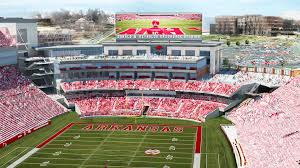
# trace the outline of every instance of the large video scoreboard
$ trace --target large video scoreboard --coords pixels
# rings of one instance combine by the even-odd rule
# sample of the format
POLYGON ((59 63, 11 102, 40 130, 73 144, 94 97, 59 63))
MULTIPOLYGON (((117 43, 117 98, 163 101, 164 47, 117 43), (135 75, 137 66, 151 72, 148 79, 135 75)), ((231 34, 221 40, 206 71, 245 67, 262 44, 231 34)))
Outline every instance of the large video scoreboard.
POLYGON ((117 13, 116 16, 116 28, 117 38, 150 39, 182 39, 186 38, 188 39, 199 38, 202 34, 202 14, 198 13, 117 13))

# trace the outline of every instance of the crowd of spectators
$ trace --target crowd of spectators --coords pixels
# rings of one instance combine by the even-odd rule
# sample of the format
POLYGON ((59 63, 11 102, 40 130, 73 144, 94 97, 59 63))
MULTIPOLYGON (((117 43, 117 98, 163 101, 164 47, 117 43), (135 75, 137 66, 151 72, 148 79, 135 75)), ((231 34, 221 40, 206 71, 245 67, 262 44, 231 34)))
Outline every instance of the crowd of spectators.
POLYGON ((117 21, 130 20, 142 20, 147 19, 151 20, 156 19, 158 20, 163 19, 168 19, 185 20, 202 20, 202 18, 201 14, 191 13, 183 13, 172 15, 140 15, 133 13, 130 13, 126 14, 118 14, 116 15, 116 19, 117 21))
POLYGON ((263 73, 245 72, 247 73, 243 72, 240 71, 240 72, 233 74, 217 74, 207 81, 213 82, 226 83, 234 85, 243 85, 252 83, 256 83, 271 87, 276 87, 284 85, 292 79, 292 77, 288 76, 272 74, 263 73))
POLYGON ((198 121, 204 121, 206 115, 214 111, 218 108, 223 109, 228 105, 222 103, 210 101, 189 99, 171 98, 165 98, 133 97, 101 97, 89 96, 87 97, 81 97, 70 99, 69 102, 74 103, 79 107, 82 116, 139 116, 144 108, 144 107, 149 106, 147 114, 148 116, 169 117, 175 118, 190 119, 198 121))
POLYGON ((121 90, 127 89, 148 90, 171 90, 197 92, 210 93, 229 96, 233 93, 239 89, 239 85, 225 84, 226 83, 216 82, 192 81, 187 82, 183 81, 178 81, 156 80, 152 81, 148 80, 121 80, 117 81, 113 80, 92 80, 90 81, 85 81, 65 82, 61 84, 62 88, 66 91, 83 90, 104 89, 121 90))
POLYGON ((28 79, 21 75, 15 66, 11 65, 0 67, 0 144, 19 134, 34 128, 49 121, 52 118, 66 112, 65 108, 57 103, 53 100, 31 83, 28 79))
POLYGON ((297 162, 300 157, 300 111, 300 79, 299 77, 292 80, 271 93, 262 96, 252 100, 241 107, 229 113, 228 118, 233 121, 237 129, 239 138, 244 150, 248 162, 247 167, 256 168, 280 168, 284 167, 295 168, 300 166, 297 162))

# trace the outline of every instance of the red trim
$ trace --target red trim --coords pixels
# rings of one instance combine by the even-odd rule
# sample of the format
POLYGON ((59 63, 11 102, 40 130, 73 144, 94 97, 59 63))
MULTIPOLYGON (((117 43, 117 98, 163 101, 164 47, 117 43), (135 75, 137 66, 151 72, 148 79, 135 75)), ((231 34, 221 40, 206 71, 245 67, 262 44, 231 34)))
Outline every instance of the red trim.
POLYGON ((70 128, 75 124, 73 123, 71 123, 69 124, 56 133, 46 140, 38 145, 37 144, 37 148, 41 148, 45 146, 50 142, 57 137, 70 128))
POLYGON ((200 153, 201 151, 201 147, 202 133, 202 127, 200 126, 198 126, 197 131, 196 144, 195 153, 200 153))
POLYGON ((18 134, 15 136, 9 139, 4 142, 0 143, 0 148, 6 147, 8 145, 24 137, 25 136, 30 134, 38 130, 51 124, 51 121, 49 121, 45 123, 33 128, 18 134))
POLYGON ((102 66, 101 69, 115 69, 117 67, 113 66, 102 66))
POLYGON ((86 69, 97 69, 97 67, 95 66, 87 66, 86 69))
POLYGON ((183 70, 187 69, 185 68, 187 67, 172 67, 172 69, 183 70))
POLYGON ((150 78, 150 76, 140 76, 137 78, 150 78))
POLYGON ((154 78, 164 79, 168 79, 168 77, 166 76, 157 76, 154 78))
POLYGON ((142 69, 151 69, 151 66, 137 66, 137 68, 142 69))
POLYGON ((174 77, 174 79, 185 79, 185 77, 174 77))
POLYGON ((81 70, 81 67, 71 67, 70 70, 81 70))
POLYGON ((168 67, 166 66, 155 66, 155 69, 168 69, 168 67))

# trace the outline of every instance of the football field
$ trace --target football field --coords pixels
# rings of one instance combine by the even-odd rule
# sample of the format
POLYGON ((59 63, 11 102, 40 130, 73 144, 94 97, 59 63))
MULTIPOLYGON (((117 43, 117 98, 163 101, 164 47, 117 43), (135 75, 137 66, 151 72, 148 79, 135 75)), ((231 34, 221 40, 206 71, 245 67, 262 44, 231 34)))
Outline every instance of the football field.
POLYGON ((89 167, 108 167, 119 168, 123 167, 138 168, 150 168, 152 167, 171 168, 193 167, 195 148, 200 148, 201 138, 201 126, 195 126, 149 125, 144 125, 126 124, 120 125, 100 123, 87 124, 82 123, 80 124, 74 124, 56 137, 54 136, 37 146, 39 150, 17 166, 21 168, 42 167, 80 167, 84 168, 89 167))
POLYGON ((17 167, 35 168, 36 167, 60 167, 67 168, 90 167, 115 167, 143 167, 170 168, 177 167, 188 168, 192 166, 196 150, 198 126, 201 126, 201 139, 198 140, 201 144, 200 162, 194 162, 200 164, 200 168, 235 168, 236 166, 231 148, 219 125, 231 123, 225 119, 221 118, 212 119, 201 124, 189 121, 169 119, 151 118, 115 117, 103 118, 80 119, 74 111, 52 119, 51 125, 50 125, 34 132, 0 150, 0 167, 6 168, 21 159, 17 167), (118 130, 98 130, 99 123, 104 123, 111 124, 117 123, 123 126, 118 130), (142 127, 137 130, 137 127, 130 128, 125 126, 133 125, 148 126, 145 132, 142 127), (81 129, 88 127, 89 123, 94 123, 92 129, 81 129), (70 123, 82 123, 76 124, 64 130, 70 123), (170 128, 163 129, 164 124, 170 128), (155 132, 156 127, 152 128, 154 126, 160 126, 155 132), (183 127, 183 130, 177 129, 183 127))

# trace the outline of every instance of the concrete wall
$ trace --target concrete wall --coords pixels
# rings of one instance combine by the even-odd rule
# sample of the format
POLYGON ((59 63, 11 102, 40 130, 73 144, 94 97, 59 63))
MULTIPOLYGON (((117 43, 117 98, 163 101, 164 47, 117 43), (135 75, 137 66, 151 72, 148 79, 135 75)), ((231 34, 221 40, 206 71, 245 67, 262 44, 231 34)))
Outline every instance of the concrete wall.
POLYGON ((16 48, 10 47, 6 48, 0 48, 0 66, 5 65, 13 64, 17 64, 17 52, 16 48))

